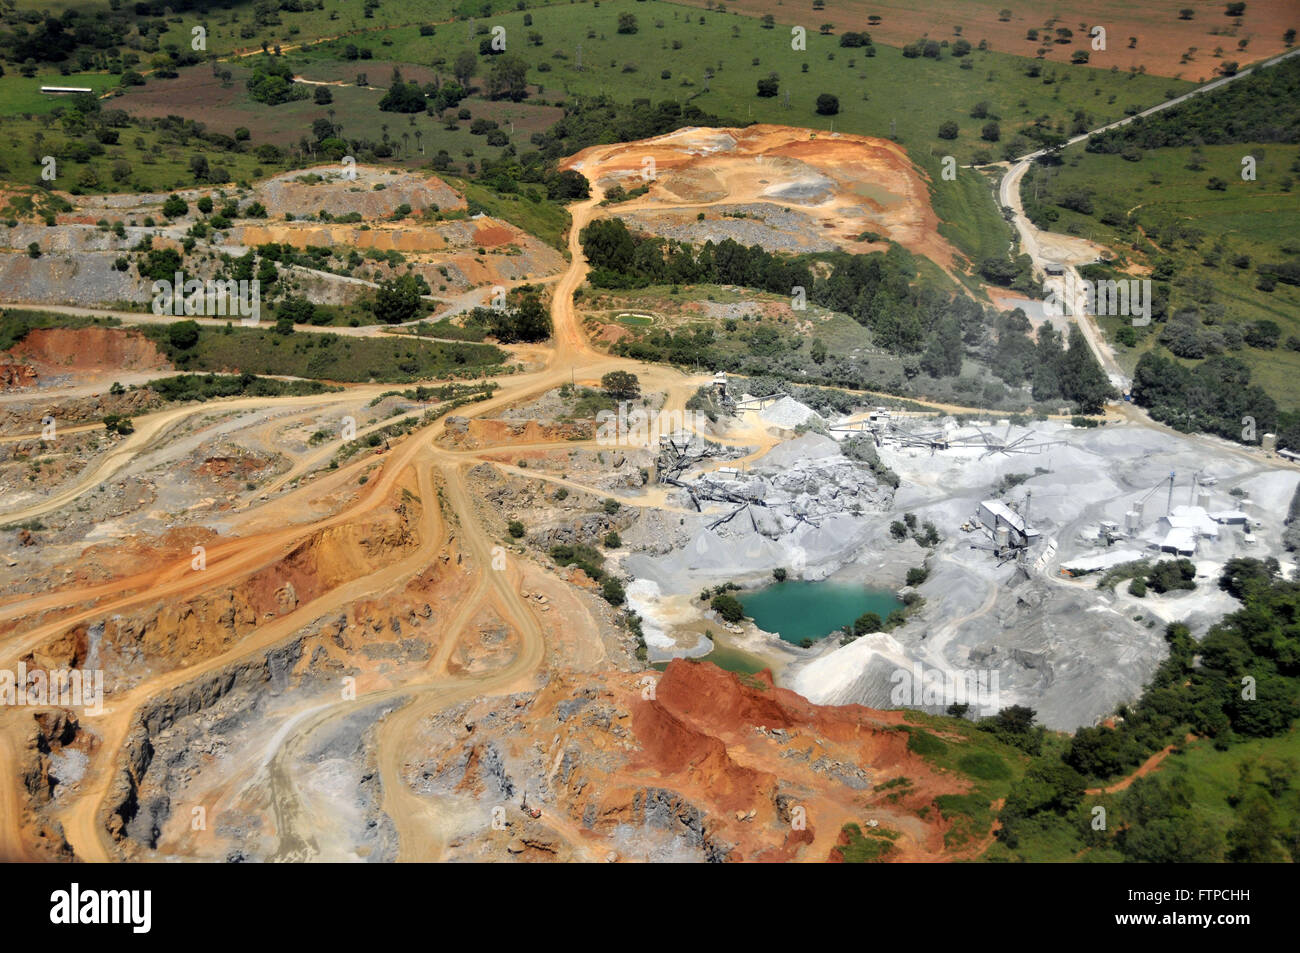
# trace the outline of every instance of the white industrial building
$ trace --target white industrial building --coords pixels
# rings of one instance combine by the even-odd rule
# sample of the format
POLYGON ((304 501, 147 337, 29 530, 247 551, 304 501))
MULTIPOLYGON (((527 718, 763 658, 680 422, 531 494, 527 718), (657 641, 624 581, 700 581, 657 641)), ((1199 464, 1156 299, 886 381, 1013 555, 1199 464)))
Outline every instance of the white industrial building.
POLYGON ((1202 538, 1216 540, 1219 536, 1219 523, 1209 515, 1203 506, 1182 505, 1173 507, 1169 515, 1160 518, 1158 526, 1165 534, 1160 545, 1160 551, 1183 556, 1192 556, 1196 553, 1197 540, 1202 538))
POLYGON ((1169 553, 1179 556, 1191 557, 1195 555, 1197 538, 1194 530, 1187 528, 1174 528, 1169 530, 1160 544, 1160 552, 1169 553))
POLYGON ((1019 536, 1018 543, 1028 543, 1038 538, 1040 532, 1028 526, 1022 517, 1001 500, 992 499, 983 501, 979 504, 978 517, 983 525, 996 534, 999 525, 1005 526, 1012 532, 1019 536))

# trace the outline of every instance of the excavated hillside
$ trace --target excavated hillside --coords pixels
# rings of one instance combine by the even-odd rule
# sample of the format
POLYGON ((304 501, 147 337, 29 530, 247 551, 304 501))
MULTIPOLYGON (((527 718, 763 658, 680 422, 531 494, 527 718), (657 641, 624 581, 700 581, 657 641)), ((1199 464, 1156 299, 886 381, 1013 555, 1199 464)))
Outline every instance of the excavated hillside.
POLYGON ((699 242, 730 237, 747 246, 755 243, 773 251, 823 250, 835 246, 854 253, 880 250, 883 246, 863 233, 878 233, 949 268, 956 252, 938 232, 938 219, 930 205, 927 179, 896 143, 880 138, 760 124, 744 128, 686 128, 642 141, 589 147, 567 160, 564 167, 578 170, 603 190, 617 183, 629 189, 651 182, 647 195, 609 207, 608 214, 631 219, 642 229, 676 239, 699 242))

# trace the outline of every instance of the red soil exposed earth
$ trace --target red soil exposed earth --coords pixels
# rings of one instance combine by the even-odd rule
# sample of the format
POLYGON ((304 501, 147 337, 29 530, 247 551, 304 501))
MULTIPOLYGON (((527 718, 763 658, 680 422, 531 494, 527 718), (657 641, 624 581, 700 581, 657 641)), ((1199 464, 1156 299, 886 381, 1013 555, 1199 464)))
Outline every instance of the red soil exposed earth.
MULTIPOLYGON (((1123 0, 1086 0, 1066 6, 1038 8, 1041 12, 1002 0, 968 0, 921 6, 913 0, 836 0, 823 11, 814 12, 807 6, 792 7, 775 0, 734 0, 727 10, 756 18, 771 13, 779 24, 803 24, 811 33, 823 22, 833 22, 836 33, 866 30, 875 42, 900 47, 922 38, 951 41, 959 35, 973 46, 986 39, 993 51, 1033 57, 1041 46, 1049 47, 1048 62, 1068 63, 1075 50, 1089 50, 1091 69, 1143 67, 1148 74, 1198 81, 1213 80, 1218 64, 1232 58, 1244 65, 1285 52, 1283 33, 1290 27, 1300 28, 1300 11, 1293 0, 1250 0, 1237 28, 1220 0, 1148 0, 1140 5, 1123 0), (1071 43, 1040 42, 1045 28, 1053 35, 1057 26, 1072 29, 1071 43), (1099 24, 1107 30, 1107 50, 1092 51, 1090 29, 1099 24), (1182 54, 1191 47, 1198 48, 1190 63, 1181 62, 1182 54), (1178 12, 1186 7, 1195 11, 1192 20, 1181 19, 1178 12), (1027 30, 1038 28, 1040 41, 1027 40, 1027 30), (1011 9, 1011 17, 1005 23, 998 18, 1001 9, 1011 9), (1238 39, 1250 39, 1246 51, 1237 51, 1238 39), (1223 60, 1212 57, 1216 46, 1224 48, 1223 60), (1137 45, 1130 50, 1128 37, 1137 37, 1137 45), (877 24, 868 22, 871 14, 881 18, 877 24)), ((684 0, 688 4, 701 7, 711 6, 708 0, 684 0)))
POLYGON ((866 230, 885 234, 914 252, 925 255, 946 269, 952 266, 955 250, 937 231, 938 219, 930 205, 926 179, 898 145, 887 140, 851 134, 829 134, 790 127, 760 124, 742 129, 685 128, 663 136, 627 143, 589 147, 564 162, 563 167, 577 169, 601 187, 617 182, 638 186, 648 159, 653 161, 655 179, 648 196, 612 207, 609 214, 618 215, 621 210, 647 212, 659 210, 756 203, 796 209, 810 220, 818 235, 831 238, 847 251, 863 252, 880 248, 857 237, 866 230))
POLYGON ((641 747, 628 766, 631 777, 620 771, 610 782, 630 782, 641 772, 651 773, 690 801, 708 809, 724 839, 737 845, 733 859, 826 861, 839 859, 834 851, 845 823, 877 820, 882 828, 900 832, 888 859, 914 861, 963 859, 979 846, 957 851, 945 846, 944 836, 951 826, 932 805, 938 795, 964 793, 970 785, 960 777, 939 770, 909 749, 903 712, 878 711, 858 706, 816 706, 790 690, 774 687, 769 672, 749 677, 678 659, 669 663, 651 697, 632 702, 632 728, 641 747), (856 789, 822 773, 817 766, 830 763, 864 769, 872 786, 856 789), (896 777, 911 781, 906 793, 891 800, 875 788, 896 777), (790 824, 788 813, 801 806, 807 821, 804 831, 790 824), (752 820, 740 819, 751 810, 758 811, 752 820), (782 829, 793 834, 777 838, 782 829))
POLYGON ((89 327, 77 329, 34 329, 8 352, 15 360, 28 362, 41 371, 62 373, 72 371, 134 371, 167 369, 170 365, 167 359, 148 338, 136 331, 110 328, 89 327))

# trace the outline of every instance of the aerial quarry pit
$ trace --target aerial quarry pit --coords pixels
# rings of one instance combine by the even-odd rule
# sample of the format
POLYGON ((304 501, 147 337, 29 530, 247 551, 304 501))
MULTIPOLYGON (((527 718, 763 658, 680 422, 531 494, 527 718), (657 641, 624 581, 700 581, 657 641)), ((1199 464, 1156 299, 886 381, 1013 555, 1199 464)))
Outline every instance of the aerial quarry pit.
MULTIPOLYGON (((0 354, 0 851, 9 861, 702 862, 983 861, 998 848, 999 810, 1031 756, 979 720, 1026 708, 1058 748, 1139 700, 1171 652, 1171 623, 1201 641, 1244 602, 1219 580, 1238 561, 1274 559, 1279 580, 1297 572, 1284 537, 1300 471, 1270 433, 1253 445, 1167 427, 1116 390, 1097 413, 1004 401, 906 398, 869 379, 855 389, 772 384, 754 362, 727 370, 651 358, 647 349, 712 319, 713 294, 659 290, 591 284, 583 234, 591 223, 619 217, 633 234, 696 246, 730 240, 757 255, 908 253, 993 315, 1009 289, 985 284, 936 214, 931 175, 898 140, 762 122, 743 127, 684 126, 637 141, 588 145, 555 164, 584 182, 558 247, 427 166, 332 163, 264 174, 216 197, 264 209, 192 238, 206 187, 113 194, 70 194, 52 229, 35 217, 0 225, 0 309, 35 318, 0 354), (251 328, 241 314, 158 313, 143 256, 174 250, 191 278, 218 280, 268 247, 280 249, 278 287, 251 328), (821 637, 797 640, 754 618, 745 603, 768 586, 874 593, 894 609, 826 621, 821 637), (532 293, 550 318, 549 336, 512 339, 485 328, 483 315, 532 293), (418 308, 396 322, 354 319, 406 275, 419 278, 418 308), (272 330, 287 292, 348 317, 272 330), (254 345, 298 362, 252 365, 254 345), (329 263, 351 250, 367 262, 356 272, 329 263), (191 211, 163 213, 173 191, 191 211), (199 346, 174 331, 188 316, 199 346)), ((1073 267, 1107 246, 1039 230, 1008 206, 1006 220, 1073 267)), ((1077 353, 1126 386, 1132 374, 1088 315, 1077 353)), ((785 322, 785 301, 754 298, 740 329, 785 322)))

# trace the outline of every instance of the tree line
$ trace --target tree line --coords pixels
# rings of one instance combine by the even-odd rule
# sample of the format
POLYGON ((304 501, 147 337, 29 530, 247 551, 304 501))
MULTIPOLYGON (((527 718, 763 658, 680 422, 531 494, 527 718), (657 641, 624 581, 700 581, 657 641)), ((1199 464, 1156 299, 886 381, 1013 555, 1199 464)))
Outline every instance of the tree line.
POLYGON ((1257 70, 1249 76, 1190 99, 1182 104, 1091 137, 1086 144, 1087 151, 1099 153, 1121 153, 1132 147, 1147 149, 1175 146, 1256 142, 1300 142, 1300 59, 1292 58, 1267 69, 1257 70))
MULTIPOLYGON (((920 282, 912 254, 894 243, 887 251, 861 255, 837 252, 790 256, 771 253, 757 245, 746 247, 731 239, 694 246, 689 243, 632 233, 621 218, 598 219, 584 228, 579 237, 591 267, 587 280, 597 288, 626 289, 652 285, 707 284, 738 285, 796 298, 801 288, 807 302, 847 315, 871 331, 876 345, 916 361, 917 368, 934 378, 959 376, 966 355, 979 357, 1006 383, 1016 388, 1032 382, 1034 400, 1065 399, 1087 413, 1097 413, 1114 392, 1076 327, 1070 336, 1068 350, 1049 327, 1036 344, 1023 311, 1007 312, 997 318, 972 299, 920 282), (996 335, 988 335, 988 325, 994 324, 996 335)), ((719 361, 709 329, 685 329, 661 339, 660 352, 673 362, 719 361)), ((751 351, 764 344, 759 328, 752 334, 751 351)), ((771 332, 771 349, 784 346, 771 332)))
POLYGON ((1137 363, 1131 392, 1134 402, 1146 409, 1152 418, 1183 432, 1205 432, 1239 442, 1254 443, 1263 432, 1276 431, 1280 419, 1276 402, 1259 385, 1252 383, 1249 368, 1239 359, 1223 355, 1208 358, 1201 364, 1191 367, 1148 351, 1137 363), (1253 418, 1253 425, 1246 427, 1242 418, 1253 418))

